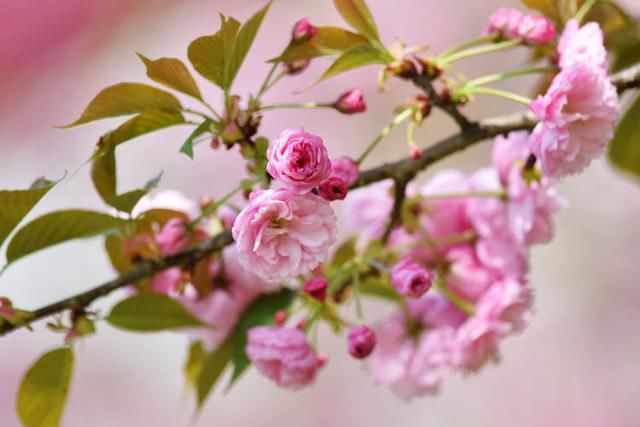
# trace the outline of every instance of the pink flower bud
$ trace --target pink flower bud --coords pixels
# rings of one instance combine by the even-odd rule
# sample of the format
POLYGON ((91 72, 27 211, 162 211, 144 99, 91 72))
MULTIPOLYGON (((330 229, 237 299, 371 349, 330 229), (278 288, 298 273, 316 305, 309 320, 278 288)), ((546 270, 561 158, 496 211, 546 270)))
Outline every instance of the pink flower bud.
POLYGON ((407 258, 394 265, 391 271, 391 280, 392 284, 398 293, 403 296, 409 298, 417 298, 421 296, 429 290, 433 281, 433 273, 429 270, 407 258))
POLYGON ((376 345, 376 335, 370 328, 364 325, 360 325, 352 328, 348 335, 348 349, 351 356, 357 359, 365 359, 372 353, 376 345))
POLYGON ((246 353, 261 374, 275 382, 280 387, 291 389, 298 389, 310 384, 315 380, 319 367, 318 358, 301 330, 290 328, 263 326, 259 326, 248 330, 247 339, 246 353))
POLYGON ((519 38, 528 43, 535 44, 546 44, 553 40, 556 35, 556 30, 552 22, 547 18, 543 16, 529 15, 525 15, 520 23, 517 30, 519 38))
POLYGON ((320 353, 317 355, 317 359, 318 367, 323 367, 327 364, 328 360, 328 355, 324 353, 320 353))
POLYGON ((325 301, 328 285, 327 280, 323 277, 314 277, 306 282, 303 287, 303 291, 310 296, 321 302, 325 301))
POLYGON ((332 159, 331 158, 332 174, 333 175, 343 179, 347 186, 351 186, 358 178, 359 174, 358 167, 357 163, 349 157, 345 156, 342 156, 332 159))
POLYGON ((313 37, 317 33, 318 29, 313 25, 309 22, 307 18, 302 18, 295 23, 292 30, 292 35, 291 39, 292 43, 301 43, 306 41, 313 37))
POLYGON ((343 179, 336 176, 331 176, 326 180, 322 182, 318 188, 320 196, 329 201, 339 200, 343 200, 346 196, 348 191, 348 187, 343 179))
POLYGON ((278 310, 274 315, 274 321, 276 325, 280 326, 284 324, 288 316, 288 314, 286 310, 278 310))
POLYGON ((519 36, 519 31, 518 31, 520 24, 524 17, 524 15, 518 10, 511 8, 500 8, 493 12, 489 19, 489 21, 483 33, 486 36, 496 34, 509 38, 515 38, 519 36))
POLYGON ((416 145, 412 144, 410 145, 409 146, 409 156, 412 160, 416 160, 420 159, 421 155, 421 151, 420 150, 416 145))
POLYGON ((267 152, 268 165, 267 170, 281 186, 300 194, 306 193, 317 186, 331 175, 331 165, 326 148, 322 139, 318 136, 307 133, 302 129, 290 129, 284 131, 278 139, 272 142, 267 152))
POLYGON ((366 105, 364 100, 363 93, 360 89, 353 89, 342 94, 332 105, 335 109, 344 114, 354 114, 364 112, 366 111, 366 105))

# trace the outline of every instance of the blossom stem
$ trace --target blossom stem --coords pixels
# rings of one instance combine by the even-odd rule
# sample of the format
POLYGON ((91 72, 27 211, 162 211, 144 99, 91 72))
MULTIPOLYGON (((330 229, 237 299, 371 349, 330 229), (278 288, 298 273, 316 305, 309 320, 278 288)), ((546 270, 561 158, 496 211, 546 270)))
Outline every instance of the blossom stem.
POLYGON ((394 118, 379 134, 374 140, 361 155, 357 160, 357 164, 360 165, 366 158, 376 147, 391 131, 405 120, 409 118, 413 113, 413 108, 407 108, 397 115, 394 118))
POLYGON ((271 79, 277 68, 278 64, 277 62, 272 65, 272 66, 267 75, 256 97, 259 99, 269 88, 269 84, 271 79))
POLYGON ((188 114, 196 115, 203 118, 213 122, 217 122, 214 119, 206 114, 196 110, 194 110, 187 108, 182 108, 181 111, 188 114))
POLYGON ((468 41, 453 47, 441 53, 437 56, 436 61, 444 60, 451 55, 464 50, 478 46, 484 44, 492 42, 495 38, 492 36, 487 36, 468 41))
POLYGON ((467 314, 471 316, 475 313, 475 308, 473 305, 450 290, 447 287, 441 279, 435 280, 435 285, 438 290, 444 296, 453 304, 461 310, 467 314))
POLYGON ((361 325, 364 321, 363 311, 361 302, 360 281, 360 274, 358 270, 354 270, 352 274, 352 278, 354 295, 356 310, 357 322, 361 325))
POLYGON ((519 46, 522 42, 517 39, 509 40, 489 45, 476 47, 460 51, 452 54, 438 61, 438 66, 445 66, 462 59, 474 56, 505 50, 519 46))
POLYGON ((470 94, 480 94, 494 96, 502 98, 518 103, 523 104, 528 106, 532 101, 530 98, 517 94, 507 91, 493 88, 485 87, 472 87, 465 93, 470 94))
POLYGON ((331 107, 331 104, 325 103, 308 102, 306 103, 288 103, 265 105, 260 107, 260 110, 287 109, 305 109, 324 108, 331 107))
POLYGON ((597 1, 598 0, 587 0, 580 8, 577 12, 575 16, 575 18, 578 22, 582 22, 585 17, 592 7, 597 1))
POLYGON ((549 73, 558 71, 558 67, 527 67, 525 68, 519 69, 502 73, 491 74, 474 79, 466 82, 461 91, 464 92, 466 88, 471 87, 483 86, 484 85, 524 75, 540 73, 549 73))

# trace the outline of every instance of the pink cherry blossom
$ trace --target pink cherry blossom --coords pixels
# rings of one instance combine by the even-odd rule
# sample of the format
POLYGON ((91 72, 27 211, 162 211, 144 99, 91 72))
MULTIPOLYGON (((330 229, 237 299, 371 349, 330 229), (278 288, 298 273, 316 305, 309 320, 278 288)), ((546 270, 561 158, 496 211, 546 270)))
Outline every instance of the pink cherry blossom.
POLYGON ((499 34, 507 38, 515 38, 520 35, 518 30, 524 17, 523 13, 516 9, 503 7, 493 12, 489 19, 489 21, 483 33, 486 36, 494 34, 499 34))
POLYGON ((492 154, 492 166, 497 170, 500 180, 504 185, 507 181, 512 169, 516 163, 520 163, 520 167, 524 165, 530 153, 530 149, 529 132, 525 131, 515 131, 510 133, 505 136, 501 135, 495 138, 492 154))
POLYGON ((162 190, 145 196, 140 199, 132 211, 132 215, 134 218, 138 216, 142 213, 152 209, 164 209, 177 211, 186 214, 189 219, 194 219, 200 214, 200 208, 196 202, 186 197, 181 193, 175 190, 162 190))
POLYGON ((155 240, 161 256, 165 257, 174 254, 187 246, 190 238, 187 225, 182 218, 175 217, 167 221, 161 230, 155 236, 155 240))
POLYGON ((357 359, 365 359, 372 353, 376 345, 376 335, 370 328, 364 325, 354 326, 349 332, 347 337, 348 343, 348 350, 351 356, 357 359))
POLYGON ((300 194, 307 192, 317 186, 331 175, 331 165, 326 148, 321 138, 315 135, 307 133, 302 129, 290 129, 284 131, 277 140, 273 141, 267 152, 268 163, 267 170, 274 178, 279 185, 300 194))
POLYGON ((476 312, 460 328, 457 333, 457 339, 460 345, 460 367, 467 371, 476 371, 487 362, 498 359, 498 345, 503 338, 510 334, 519 332, 527 325, 531 314, 530 310, 532 299, 530 291, 519 282, 511 280, 505 280, 494 284, 482 297, 476 306, 476 312))
POLYGON ((536 126, 531 137, 531 149, 539 161, 544 174, 551 177, 559 177, 580 172, 589 165, 592 160, 601 155, 613 135, 614 124, 618 116, 618 98, 615 87, 611 84, 606 74, 600 69, 588 64, 578 64, 560 72, 554 79, 546 94, 531 103, 530 108, 540 121, 536 126))
POLYGON ((466 212, 467 198, 463 197, 429 198, 429 196, 464 194, 469 191, 468 179, 462 172, 455 170, 444 170, 439 172, 423 186, 420 192, 425 198, 421 205, 423 214, 421 217, 425 230, 430 237, 438 238, 456 235, 463 233, 471 228, 466 212))
POLYGON ((369 241, 374 240, 382 236, 393 205, 393 200, 390 193, 393 187, 393 180, 384 180, 366 187, 350 191, 343 204, 344 214, 344 219, 347 229, 351 232, 358 235, 358 244, 362 245, 369 241))
POLYGON ((406 258, 393 266, 391 270, 391 282, 393 286, 400 295, 409 298, 418 298, 427 292, 430 288, 434 280, 434 276, 432 272, 426 268, 410 259, 406 258))
POLYGON ((460 360, 456 338, 456 331, 465 320, 467 316, 445 299, 439 296, 433 296, 409 301, 407 306, 410 322, 414 323, 410 330, 404 312, 397 312, 378 324, 375 329, 377 340, 376 348, 371 356, 371 372, 375 383, 386 385, 399 397, 405 400, 409 400, 420 395, 436 393, 447 370, 460 360))
POLYGON ((332 105, 335 109, 344 114, 354 114, 364 112, 366 111, 366 104, 364 100, 364 96, 362 90, 358 89, 352 89, 340 95, 336 101, 332 105))
POLYGON ((349 157, 345 156, 335 158, 331 159, 332 175, 339 177, 343 179, 347 186, 351 186, 358 178, 359 173, 357 164, 354 160, 349 157))
POLYGON ((604 38, 600 25, 594 22, 590 22, 580 27, 580 23, 575 19, 571 19, 566 24, 563 32, 558 43, 559 66, 564 69, 580 64, 589 65, 598 68, 605 72, 608 70, 607 54, 604 44, 604 38))
POLYGON ((315 380, 320 364, 317 356, 307 341, 303 332, 297 329, 271 326, 259 326, 248 330, 247 339, 246 353, 261 374, 275 382, 278 386, 294 390, 310 384, 315 380))
POLYGON ((528 44, 544 44, 548 43, 554 39, 556 35, 556 30, 551 20, 543 16, 531 15, 525 15, 522 19, 517 29, 518 37, 528 44))
POLYGON ((491 285, 496 279, 496 275, 479 260, 473 245, 465 245, 453 248, 447 251, 446 255, 446 259, 449 264, 449 268, 445 277, 445 283, 448 289, 466 301, 475 303, 480 297, 491 285))
POLYGON ((330 204, 320 197, 310 193, 300 195, 286 189, 255 191, 247 205, 237 217, 233 227, 232 233, 237 245, 239 262, 244 268, 253 272, 267 282, 285 281, 299 275, 308 273, 328 258, 329 247, 336 241, 336 218, 330 204))

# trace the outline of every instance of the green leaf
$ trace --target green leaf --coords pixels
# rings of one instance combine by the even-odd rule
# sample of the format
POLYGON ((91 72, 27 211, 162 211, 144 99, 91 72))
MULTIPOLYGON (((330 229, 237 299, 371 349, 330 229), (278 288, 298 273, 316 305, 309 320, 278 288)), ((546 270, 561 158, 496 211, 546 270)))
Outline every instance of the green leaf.
POLYGON ((403 299, 390 284, 389 280, 379 277, 369 277, 360 281, 360 292, 365 295, 379 298, 401 304, 403 303, 403 299))
POLYGON ((120 302, 112 309, 106 320, 113 326, 125 330, 140 332, 153 332, 186 327, 194 327, 205 326, 202 322, 196 318, 178 301, 165 295, 150 293, 141 293, 120 302))
POLYGON ((328 78, 353 69, 362 67, 367 65, 378 64, 386 65, 393 61, 393 57, 388 53, 370 45, 359 45, 345 52, 336 59, 336 60, 321 77, 320 80, 324 80, 328 78))
POLYGON ((25 427, 55 427, 59 426, 67 397, 71 379, 74 362, 74 355, 71 347, 62 347, 44 354, 30 368, 22 380, 17 397, 17 411, 21 421, 25 427))
POLYGON ((121 83, 106 88, 99 93, 90 103, 79 118, 74 122, 68 125, 62 126, 62 128, 69 128, 96 120, 113 117, 136 114, 154 110, 158 110, 166 112, 176 112, 181 110, 181 103, 171 94, 162 90, 145 84, 135 83, 121 83))
POLYGON ((358 34, 336 27, 318 27, 317 33, 306 42, 290 45, 281 56, 270 60, 270 62, 289 62, 309 59, 317 57, 338 55, 359 45, 368 44, 369 42, 366 38, 358 34))
POLYGON ((114 130, 108 133, 103 136, 104 141, 115 147, 120 144, 136 137, 158 130, 168 127, 185 123, 184 117, 178 112, 171 112, 156 110, 144 112, 128 120, 114 130))
POLYGON ((340 245, 336 250, 332 258, 330 265, 332 269, 338 269, 348 262, 353 260, 356 255, 356 250, 355 248, 357 239, 356 237, 352 237, 340 245))
POLYGON ((91 170, 91 177, 94 187, 102 199, 104 200, 110 197, 115 196, 117 184, 116 167, 115 147, 111 144, 106 143, 104 139, 101 139, 96 148, 96 151, 92 159, 91 170))
POLYGON ((209 354, 205 359, 196 384, 197 400, 197 406, 201 407, 216 383, 232 358, 234 352, 229 341, 228 341, 215 351, 209 354))
POLYGON ((150 190, 146 189, 137 189, 118 195, 114 195, 105 199, 105 202, 109 205, 115 208, 119 211, 127 213, 131 213, 131 212, 140 199, 146 195, 150 190))
POLYGON ((179 151, 192 159, 194 158, 194 154, 193 150, 194 140, 210 130, 212 124, 210 120, 205 119, 189 136, 185 142, 184 142, 179 151))
POLYGON ((0 246, 11 232, 31 210, 39 201, 55 184, 47 181, 43 186, 38 186, 23 190, 0 190, 0 246))
POLYGON ((151 79, 159 83, 200 100, 203 100, 200 91, 195 81, 186 67, 183 62, 175 58, 161 58, 152 60, 139 53, 136 53, 146 66, 147 72, 147 76, 151 79))
POLYGON ((19 229, 9 244, 7 250, 7 259, 10 263, 35 252, 73 239, 86 238, 110 232, 124 225, 128 221, 102 213, 84 210, 65 210, 47 214, 36 219, 19 229))
POLYGON ((255 300, 248 308, 239 322, 230 338, 233 349, 233 373, 228 387, 229 389, 250 365, 250 361, 245 351, 247 340, 247 330, 255 326, 269 324, 273 322, 273 317, 276 312, 281 309, 286 309, 291 303, 295 297, 296 293, 288 289, 284 289, 277 293, 264 295, 255 300))
POLYGON ((608 156, 613 165, 622 170, 640 178, 640 96, 637 97, 619 122, 616 129, 614 137, 609 146, 608 156))
POLYGON ((197 341, 192 343, 191 342, 187 360, 183 369, 188 386, 192 387, 196 387, 201 372, 207 355, 205 348, 201 341, 197 341))
POLYGON ((263 183, 268 184, 268 176, 266 170, 268 161, 267 156, 267 152, 269 144, 269 139, 262 137, 258 137, 255 141, 255 151, 254 155, 255 169, 255 174, 263 183))
POLYGON ((378 41, 380 40, 377 28, 374 20, 364 0, 334 0, 334 4, 341 15, 345 20, 350 25, 360 33, 366 36, 367 38, 378 41))
POLYGON ((226 63, 226 87, 230 88, 246 56, 252 45, 266 13, 271 5, 271 1, 250 18, 247 22, 243 24, 234 41, 233 47, 230 52, 229 59, 226 63))
POLYGON ((229 83, 227 71, 229 68, 230 57, 240 24, 233 18, 227 19, 221 14, 221 28, 216 34, 205 36, 198 38, 191 43, 188 48, 188 58, 198 73, 221 88, 227 90, 229 87, 229 83))

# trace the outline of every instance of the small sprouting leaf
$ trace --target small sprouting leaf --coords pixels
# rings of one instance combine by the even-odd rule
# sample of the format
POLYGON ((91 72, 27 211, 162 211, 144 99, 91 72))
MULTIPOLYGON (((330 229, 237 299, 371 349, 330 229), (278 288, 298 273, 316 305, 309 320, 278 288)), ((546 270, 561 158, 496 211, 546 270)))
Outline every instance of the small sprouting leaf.
POLYGON ((42 185, 31 186, 33 188, 22 190, 0 190, 0 246, 11 232, 49 190, 53 187, 54 183, 47 181, 42 185))
POLYGON ((154 110, 159 110, 165 112, 178 112, 181 108, 181 103, 171 94, 162 90, 145 84, 137 83, 121 83, 106 88, 99 93, 89 104, 80 117, 74 122, 68 125, 62 126, 62 128, 69 128, 96 120, 113 117, 136 114, 154 110))
POLYGON ((350 70, 368 65, 377 64, 387 65, 393 61, 393 57, 387 52, 379 49, 370 45, 359 45, 347 51, 340 55, 321 77, 320 80, 324 80, 328 78, 350 70))
POLYGON ((252 45, 266 13, 271 5, 271 0, 261 9, 255 14, 245 23, 241 27, 234 41, 233 47, 230 53, 229 59, 226 63, 227 69, 225 72, 226 76, 226 86, 230 88, 248 52, 252 45))
POLYGON ((111 144, 106 143, 105 139, 101 139, 92 158, 91 171, 91 177, 94 187, 102 199, 104 200, 115 195, 117 186, 116 167, 115 147, 111 144))
POLYGON ((146 66, 147 72, 147 76, 151 79, 159 83, 200 100, 203 100, 200 91, 195 81, 186 67, 183 62, 175 58, 161 58, 152 60, 139 53, 137 54, 146 66))
POLYGON ((65 210, 50 213, 37 218, 19 229, 9 244, 7 250, 7 259, 10 263, 35 252, 73 239, 86 238, 110 232, 123 226, 128 221, 99 212, 83 210, 65 210))
POLYGON ((195 139, 202 135, 210 130, 212 124, 210 120, 205 119, 189 136, 185 142, 184 142, 179 151, 186 155, 192 159, 194 158, 193 146, 195 139))
POLYGON ((637 97, 619 122, 616 129, 614 137, 609 146, 608 156, 613 165, 624 171, 640 177, 640 96, 637 97))
POLYGON ((231 387, 250 365, 250 361, 245 351, 247 340, 246 331, 255 326, 272 323, 275 312, 281 309, 286 309, 291 303, 296 295, 294 291, 288 289, 284 289, 277 293, 264 295, 255 300, 248 308, 239 322, 230 338, 233 349, 233 373, 228 387, 231 387))
POLYGON ((368 44, 369 42, 366 38, 358 34, 336 27, 327 26, 325 27, 318 27, 317 33, 306 42, 290 45, 281 56, 270 60, 270 62, 288 62, 309 59, 317 57, 337 55, 359 45, 368 44))
POLYGON ((112 326, 126 330, 140 332, 153 332, 188 327, 199 327, 204 326, 202 322, 196 318, 178 301, 165 295, 150 293, 141 293, 120 302, 113 308, 106 319, 112 326))
POLYGON ((184 117, 178 112, 171 112, 156 110, 150 110, 142 113, 128 120, 114 130, 108 133, 103 136, 104 141, 115 147, 120 144, 136 137, 158 130, 168 127, 185 123, 184 117))
POLYGON ((37 360, 30 368, 22 380, 17 397, 17 411, 21 421, 25 427, 55 427, 59 426, 67 397, 73 369, 74 361, 73 350, 69 347, 62 347, 46 353, 37 360))
POLYGON ((218 86, 223 89, 229 89, 227 71, 233 46, 240 24, 233 18, 227 19, 221 14, 221 28, 216 34, 205 36, 198 38, 191 43, 188 48, 188 58, 198 73, 218 86))
POLYGON ((233 356, 234 350, 228 340, 220 348, 206 356, 199 374, 196 385, 197 401, 197 406, 200 408, 203 404, 233 356))
POLYGON ((379 41, 379 34, 374 20, 369 9, 364 0, 334 0, 334 3, 337 9, 346 22, 359 32, 369 38, 374 40, 379 41))
POLYGON ((124 273, 130 271, 134 265, 131 260, 126 254, 123 249, 125 238, 119 234, 107 235, 104 242, 106 252, 113 267, 119 273, 124 273))

